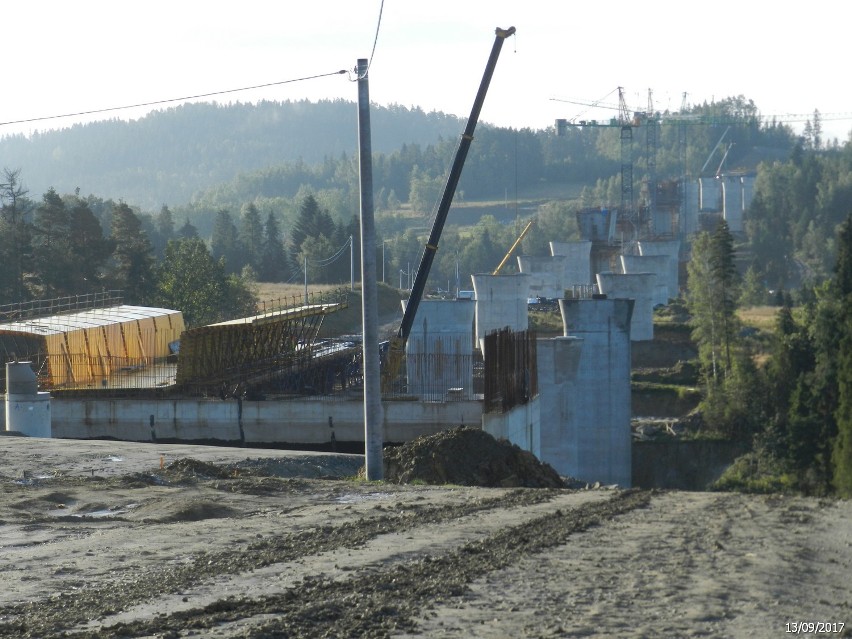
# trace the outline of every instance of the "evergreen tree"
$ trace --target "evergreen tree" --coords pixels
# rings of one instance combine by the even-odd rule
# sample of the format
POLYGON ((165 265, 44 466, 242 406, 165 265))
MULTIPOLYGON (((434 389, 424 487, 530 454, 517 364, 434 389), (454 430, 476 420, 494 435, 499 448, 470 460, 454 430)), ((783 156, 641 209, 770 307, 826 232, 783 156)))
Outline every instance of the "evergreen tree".
POLYGON ((69 251, 72 265, 71 275, 72 291, 81 293, 90 292, 100 289, 106 263, 115 248, 114 240, 105 238, 101 225, 86 201, 74 196, 70 213, 69 251))
POLYGON ((720 220, 710 242, 710 264, 713 283, 716 290, 715 300, 719 305, 726 370, 731 370, 733 366, 731 352, 731 346, 738 328, 735 315, 737 307, 738 287, 738 276, 734 260, 734 252, 733 237, 725 220, 720 220))
POLYGON ((62 199, 52 187, 43 196, 42 203, 36 208, 34 218, 33 257, 35 274, 40 286, 42 298, 71 294, 71 270, 75 267, 72 263, 69 243, 70 227, 70 216, 62 199))
POLYGON ((164 204, 154 219, 156 234, 151 239, 157 259, 162 259, 166 246, 170 240, 175 239, 175 231, 173 214, 167 205, 164 204))
POLYGON ((838 323, 840 330, 837 376, 838 380, 837 435, 832 454, 834 486, 840 495, 846 497, 852 496, 852 306, 852 229, 852 213, 840 229, 837 261, 835 269, 835 293, 840 303, 840 318, 838 323))
POLYGON ((111 274, 111 279, 116 287, 123 290, 126 303, 143 304, 149 299, 154 287, 154 266, 153 249, 149 239, 143 230, 141 222, 128 205, 122 202, 113 209, 111 226, 112 238, 115 244, 111 274))
POLYGON ((239 233, 239 238, 244 255, 244 263, 249 265, 253 268, 255 272, 260 273, 263 248, 263 226, 259 210, 253 202, 242 206, 239 233))
POLYGON ((176 237, 179 239, 189 239, 198 238, 199 236, 197 227, 193 225, 191 221, 187 218, 186 222, 177 230, 176 237))
POLYGON ((335 230, 335 225, 329 213, 321 208, 315 197, 309 193, 304 197, 299 205, 297 219, 290 235, 291 271, 296 272, 301 272, 303 268, 303 243, 309 238, 315 240, 313 247, 306 253, 313 254, 315 259, 319 260, 329 257, 334 251, 320 255, 314 255, 317 250, 317 241, 322 237, 324 242, 330 247, 330 242, 335 230))
POLYGON ((287 267, 287 260, 279 226, 275 215, 270 211, 265 222, 263 246, 259 276, 260 281, 271 282, 279 282, 286 279, 287 267))
POLYGON ((211 253, 215 260, 224 260, 226 273, 236 273, 240 271, 245 263, 239 240, 238 231, 228 211, 221 208, 217 213, 213 226, 211 242, 211 253))
POLYGON ((25 272, 31 267, 32 251, 32 227, 27 218, 32 205, 27 196, 27 191, 20 181, 20 170, 4 169, 0 191, 0 265, 0 302, 22 302, 29 296, 25 283, 25 272))

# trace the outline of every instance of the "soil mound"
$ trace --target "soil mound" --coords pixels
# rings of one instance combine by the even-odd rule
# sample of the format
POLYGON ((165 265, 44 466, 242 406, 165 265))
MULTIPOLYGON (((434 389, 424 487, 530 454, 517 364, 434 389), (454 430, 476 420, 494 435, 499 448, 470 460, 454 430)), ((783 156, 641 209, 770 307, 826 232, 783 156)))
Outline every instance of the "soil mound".
POLYGON ((434 435, 421 437, 395 448, 384 450, 384 476, 387 481, 398 483, 420 482, 437 485, 448 484, 488 487, 537 487, 560 488, 565 487, 564 482, 553 468, 537 459, 534 455, 503 439, 498 440, 488 433, 473 427, 457 427, 434 435))

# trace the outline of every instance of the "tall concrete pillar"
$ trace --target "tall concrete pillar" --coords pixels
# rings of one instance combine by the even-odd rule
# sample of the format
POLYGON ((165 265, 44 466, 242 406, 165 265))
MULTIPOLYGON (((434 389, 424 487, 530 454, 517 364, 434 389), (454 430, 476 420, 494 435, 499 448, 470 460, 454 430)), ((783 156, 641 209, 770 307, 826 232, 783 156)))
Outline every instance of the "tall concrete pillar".
POLYGON ((575 336, 583 339, 573 392, 576 433, 572 435, 576 445, 576 469, 571 475, 583 481, 610 484, 614 483, 624 487, 631 486, 631 459, 632 441, 630 424, 631 412, 630 368, 631 362, 630 325, 633 306, 633 300, 608 299, 569 299, 559 300, 566 336, 575 336))
POLYGON ((699 210, 703 212, 717 212, 722 210, 722 194, 720 181, 711 177, 703 177, 698 179, 699 195, 699 210))
POLYGON ((667 273, 662 279, 665 283, 668 289, 668 294, 670 298, 677 298, 680 294, 679 280, 680 258, 680 252, 681 242, 677 240, 654 241, 650 240, 638 240, 640 256, 665 255, 670 258, 667 273))
POLYGON ((754 192, 755 176, 744 176, 741 178, 742 188, 742 208, 744 212, 750 207, 754 197, 754 192))
POLYGON ((475 304, 469 300, 422 300, 419 305, 406 346, 406 367, 409 393, 420 396, 424 401, 441 401, 447 398, 447 394, 452 388, 452 396, 457 399, 472 399, 472 378, 473 327, 475 304))
POLYGON ((630 330, 630 337, 632 341, 653 340, 653 310, 656 285, 656 274, 650 273, 621 274, 608 272, 596 274, 600 292, 609 298, 618 299, 630 299, 634 301, 630 330))
POLYGON ((653 298, 655 305, 661 304, 663 305, 668 304, 669 298, 668 286, 666 280, 669 274, 669 256, 659 255, 646 256, 622 254, 620 260, 623 274, 648 273, 653 273, 657 275, 655 290, 653 298))
POLYGON ((685 201, 683 209, 684 215, 680 222, 680 227, 681 237, 685 238, 690 236, 698 231, 699 227, 698 221, 699 217, 699 189, 697 180, 693 180, 684 182, 684 193, 685 201))
POLYGON ((5 404, 5 418, 6 430, 18 432, 33 437, 50 438, 52 434, 51 427, 50 396, 48 392, 38 392, 37 379, 31 367, 30 362, 6 362, 6 374, 7 386, 5 404))
POLYGON ((577 416, 578 397, 576 391, 576 380, 583 341, 580 337, 563 337, 537 339, 537 351, 540 422, 539 429, 539 459, 551 465, 560 475, 577 477, 580 470, 578 436, 584 425, 579 422, 577 416))
POLYGON ((475 320, 477 344, 482 352, 485 335, 493 331, 508 327, 516 331, 528 330, 528 322, 529 276, 524 274, 506 275, 475 274, 471 276, 476 304, 475 320))
POLYGON ((740 233, 744 231, 743 222, 743 185, 740 177, 726 176, 721 178, 722 188, 723 216, 728 225, 729 229, 732 233, 740 233))
POLYGON ((530 276, 530 297, 541 297, 549 299, 558 299, 564 297, 565 285, 564 280, 567 258, 566 256, 535 256, 521 255, 517 257, 520 272, 530 276))
POLYGON ((573 286, 585 286, 593 284, 593 278, 591 264, 591 255, 592 241, 557 242, 551 241, 550 248, 552 256, 565 256, 566 260, 563 281, 564 288, 569 288, 573 286))

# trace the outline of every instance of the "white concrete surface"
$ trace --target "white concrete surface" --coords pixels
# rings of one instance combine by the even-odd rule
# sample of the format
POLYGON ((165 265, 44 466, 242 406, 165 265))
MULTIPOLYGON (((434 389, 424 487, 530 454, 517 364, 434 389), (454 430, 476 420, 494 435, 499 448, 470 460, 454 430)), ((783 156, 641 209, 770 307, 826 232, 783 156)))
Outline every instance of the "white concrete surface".
POLYGON ((515 331, 523 331, 528 329, 529 276, 524 274, 504 275, 476 274, 471 276, 474 290, 476 305, 475 334, 481 352, 483 349, 484 338, 488 333, 507 327, 515 331))
POLYGON ((564 297, 565 286, 564 281, 567 260, 567 256, 535 256, 521 255, 517 257, 520 272, 530 276, 530 282, 529 297, 541 297, 549 299, 558 299, 564 297))
POLYGON ((550 241, 550 248, 552 256, 565 256, 566 260, 563 281, 564 288, 569 288, 574 285, 585 286, 593 283, 593 278, 591 266, 591 255, 592 241, 555 242, 557 241, 550 241))
POLYGON ((579 403, 576 391, 576 380, 582 347, 584 342, 580 337, 564 337, 537 339, 537 364, 540 412, 539 429, 540 453, 539 458, 553 467, 561 476, 576 476, 579 469, 579 453, 578 436, 584 425, 579 423, 577 409, 579 403))
POLYGON ((654 304, 668 304, 669 298, 668 284, 666 280, 669 274, 670 258, 664 255, 651 255, 647 256, 637 255, 621 255, 620 260, 623 274, 648 273, 653 273, 657 275, 657 279, 654 294, 654 304))
POLYGON ((574 412, 576 429, 567 436, 575 443, 577 453, 576 466, 570 475, 584 481, 631 486, 632 441, 630 424, 631 414, 631 398, 630 377, 631 355, 630 327, 633 304, 631 300, 607 299, 560 299, 565 335, 579 337, 583 339, 572 397, 575 401, 574 412))
POLYGON ((629 299, 634 301, 630 330, 630 340, 635 341, 652 340, 654 336, 653 323, 653 309, 656 292, 657 276, 653 273, 642 273, 622 274, 609 272, 596 274, 600 292, 610 298, 617 299, 629 299))
POLYGON ((472 362, 475 303, 469 300, 422 300, 419 305, 406 346, 406 368, 409 393, 429 401, 439 401, 444 399, 449 389, 454 389, 455 396, 471 399, 473 395, 473 377, 472 362))

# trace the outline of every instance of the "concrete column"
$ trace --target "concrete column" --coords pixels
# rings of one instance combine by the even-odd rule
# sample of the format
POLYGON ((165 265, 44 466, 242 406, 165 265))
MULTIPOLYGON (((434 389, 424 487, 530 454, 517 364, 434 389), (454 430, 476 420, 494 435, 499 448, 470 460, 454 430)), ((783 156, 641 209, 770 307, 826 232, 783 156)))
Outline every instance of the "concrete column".
POLYGON ((716 212, 721 211, 722 205, 722 195, 720 181, 714 178, 706 177, 698 178, 699 196, 699 210, 703 212, 716 212))
POLYGON ((653 299, 655 305, 661 304, 663 305, 668 304, 669 298, 668 286, 666 280, 669 274, 669 264, 670 260, 669 256, 659 255, 644 256, 638 255, 630 255, 622 254, 620 260, 623 274, 648 273, 653 273, 657 276, 655 289, 653 299))
POLYGON ((46 392, 38 392, 37 379, 31 367, 30 362, 6 362, 6 373, 7 387, 5 399, 5 427, 7 431, 14 431, 33 437, 51 438, 51 430, 50 395, 46 392))
POLYGON ((729 229, 732 233, 741 233, 743 230, 743 186, 741 178, 728 176, 721 178, 722 188, 723 216, 728 225, 729 229))
POLYGON ((527 330, 528 324, 529 276, 524 274, 497 276, 486 274, 476 274, 471 276, 476 302, 476 340, 482 352, 485 334, 507 327, 517 331, 527 330))
POLYGON ((680 228, 682 237, 687 237, 697 232, 699 227, 698 226, 699 200, 698 181, 685 181, 684 188, 685 204, 684 208, 685 216, 680 222, 680 228))
POLYGON ((472 395, 472 377, 473 328, 475 309, 475 303, 469 300, 422 300, 419 305, 406 346, 408 391, 426 401, 444 401, 451 388, 453 399, 470 399, 472 395))
POLYGON ((522 255, 517 257, 520 273, 531 275, 529 297, 541 297, 549 299, 558 299, 564 297, 565 285, 564 280, 567 257, 562 255, 556 256, 532 256, 522 255))
POLYGON ((585 286, 593 283, 591 264, 591 255, 592 241, 556 242, 550 241, 550 248, 552 256, 565 256, 566 260, 563 281, 563 288, 569 288, 574 285, 585 286))
POLYGON ((573 391, 575 429, 576 469, 571 475, 586 482, 614 483, 624 487, 631 486, 631 453, 632 443, 630 423, 631 415, 630 370, 631 361, 630 329, 633 301, 618 299, 563 299, 560 304, 566 336, 575 336, 583 339, 573 391))
POLYGON ((618 274, 614 273, 598 273, 597 278, 600 291, 609 298, 618 299, 630 299, 634 301, 630 330, 630 340, 635 341, 652 340, 654 336, 653 327, 653 310, 657 276, 653 273, 618 274))
POLYGON ((549 464, 561 475, 577 477, 580 470, 580 462, 578 454, 578 438, 583 426, 577 419, 578 399, 576 389, 576 380, 583 341, 580 337, 564 337, 537 339, 537 350, 540 422, 539 430, 540 460, 549 464))
POLYGON ((667 274, 661 278, 668 288, 668 294, 670 298, 677 298, 680 294, 679 281, 680 257, 679 259, 681 242, 678 240, 656 241, 644 240, 639 240, 638 244, 640 256, 665 255, 670 258, 667 274))

